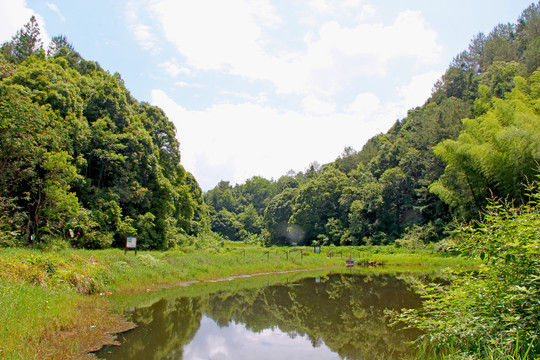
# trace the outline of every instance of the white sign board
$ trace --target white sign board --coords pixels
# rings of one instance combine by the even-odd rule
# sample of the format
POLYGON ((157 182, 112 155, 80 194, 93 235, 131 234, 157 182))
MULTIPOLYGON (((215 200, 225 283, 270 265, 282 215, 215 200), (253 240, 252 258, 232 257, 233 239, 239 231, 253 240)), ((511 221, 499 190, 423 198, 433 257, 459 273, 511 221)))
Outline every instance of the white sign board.
POLYGON ((135 236, 128 236, 126 240, 126 248, 133 249, 134 249, 138 246, 136 246, 137 242, 137 237, 135 236))

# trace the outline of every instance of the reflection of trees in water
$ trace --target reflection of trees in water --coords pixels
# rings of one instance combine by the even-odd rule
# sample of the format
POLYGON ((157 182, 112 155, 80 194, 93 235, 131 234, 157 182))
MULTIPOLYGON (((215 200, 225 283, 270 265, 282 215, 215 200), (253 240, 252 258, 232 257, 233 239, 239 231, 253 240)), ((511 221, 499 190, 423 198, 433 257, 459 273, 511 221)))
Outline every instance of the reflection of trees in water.
POLYGON ((245 324, 246 328, 254 332, 276 327, 290 336, 307 336, 314 347, 324 343, 343 358, 348 359, 397 358, 408 350, 406 343, 418 335, 409 331, 397 331, 387 326, 384 317, 384 309, 396 310, 420 306, 420 297, 410 290, 417 278, 404 276, 399 279, 390 275, 356 275, 342 274, 325 277, 316 282, 314 278, 300 280, 293 284, 275 285, 257 289, 226 291, 200 297, 185 297, 162 300, 149 307, 137 309, 131 319, 140 326, 127 335, 129 339, 127 346, 107 350, 114 353, 106 355, 108 359, 181 359, 184 346, 191 342, 199 328, 204 313, 220 326, 226 326, 232 321, 245 324))
POLYGON ((150 360, 165 359, 181 359, 183 354, 183 347, 191 341, 199 329, 203 313, 203 299, 184 297, 166 300, 161 300, 146 308, 140 308, 133 312, 130 320, 134 322, 139 326, 126 335, 130 337, 128 346, 117 347, 109 347, 103 350, 107 353, 107 359, 146 359, 150 360))
POLYGON ((217 294, 208 302, 209 308, 205 313, 223 326, 232 320, 239 323, 244 323, 249 330, 256 332, 275 327, 291 335, 308 336, 314 347, 323 343, 342 357, 350 359, 398 357, 407 350, 406 342, 411 340, 417 335, 409 331, 397 331, 388 327, 384 319, 384 309, 397 310, 420 306, 420 297, 409 290, 407 283, 389 275, 369 276, 334 275, 315 284, 313 279, 304 279, 297 284, 279 285, 232 295, 225 292, 217 294))

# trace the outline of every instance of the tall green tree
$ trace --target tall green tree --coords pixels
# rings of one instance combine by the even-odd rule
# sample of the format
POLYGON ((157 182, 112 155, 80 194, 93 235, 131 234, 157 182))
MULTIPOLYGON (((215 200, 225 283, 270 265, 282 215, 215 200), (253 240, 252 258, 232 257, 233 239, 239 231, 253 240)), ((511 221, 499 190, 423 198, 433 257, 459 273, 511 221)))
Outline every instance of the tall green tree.
POLYGON ((294 202, 293 213, 290 220, 291 224, 299 226, 303 231, 305 235, 304 241, 310 244, 312 240, 316 239, 318 235, 328 235, 326 226, 329 219, 337 219, 345 223, 346 221, 346 213, 342 207, 340 199, 348 182, 348 178, 344 173, 333 167, 328 167, 317 177, 300 187, 294 202))
POLYGON ((30 56, 43 49, 43 44, 40 35, 40 30, 35 16, 31 16, 29 22, 13 36, 11 41, 2 45, 1 51, 6 58, 7 59, 16 63, 20 63, 30 56))
POLYGON ((528 81, 520 77, 513 78, 517 85, 503 100, 492 95, 489 110, 475 118, 464 120, 464 128, 457 140, 445 140, 435 147, 435 153, 447 163, 444 175, 431 185, 430 189, 461 214, 467 216, 482 209, 486 203, 486 199, 493 195, 520 200, 524 200, 524 190, 527 183, 532 180, 539 170, 540 156, 540 115, 537 104, 540 93, 540 71, 535 71, 528 81))

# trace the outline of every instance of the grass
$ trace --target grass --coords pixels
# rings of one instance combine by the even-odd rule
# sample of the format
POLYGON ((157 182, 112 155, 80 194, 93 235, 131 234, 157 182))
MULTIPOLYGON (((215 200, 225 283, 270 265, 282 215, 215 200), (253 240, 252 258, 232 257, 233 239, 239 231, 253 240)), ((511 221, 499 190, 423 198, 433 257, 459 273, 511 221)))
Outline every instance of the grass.
POLYGON ((434 351, 430 345, 425 339, 421 339, 416 345, 415 351, 407 358, 411 360, 419 359, 442 360, 470 360, 474 359, 497 360, 538 360, 539 358, 530 354, 531 350, 537 341, 536 339, 529 344, 521 344, 519 340, 519 334, 516 337, 516 346, 513 352, 509 353, 503 344, 495 341, 492 345, 483 344, 479 344, 476 354, 472 355, 465 352, 453 343, 446 344, 444 348, 439 351, 434 351))
MULTIPOLYGON (((136 254, 117 249, 99 250, 72 250, 48 251, 16 248, 0 249, 0 339, 0 359, 55 359, 84 358, 88 352, 114 340, 107 332, 119 332, 130 327, 120 316, 112 313, 110 301, 98 294, 117 293, 139 293, 171 286, 183 282, 198 280, 211 280, 251 274, 344 266, 346 257, 379 262, 388 265, 446 266, 470 265, 466 260, 424 251, 408 252, 401 249, 378 247, 323 248, 323 253, 314 255, 312 247, 278 248, 264 248, 228 242, 218 251, 141 251, 136 254), (329 257, 327 252, 332 252, 333 256, 329 257)), ((388 266, 371 271, 391 271, 388 266)))
POLYGON ((104 344, 112 344, 115 338, 108 333, 121 332, 133 327, 119 316, 111 313, 108 302, 101 298, 85 296, 79 293, 57 289, 45 288, 26 283, 14 283, 1 279, 0 284, 0 325, 0 339, 0 359, 84 359, 87 353, 98 349, 104 344))

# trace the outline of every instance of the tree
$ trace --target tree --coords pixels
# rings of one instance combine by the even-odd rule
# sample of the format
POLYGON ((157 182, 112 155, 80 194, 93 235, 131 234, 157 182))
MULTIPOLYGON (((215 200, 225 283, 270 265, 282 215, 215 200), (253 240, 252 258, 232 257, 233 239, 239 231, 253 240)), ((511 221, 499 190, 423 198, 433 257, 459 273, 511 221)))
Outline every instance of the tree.
POLYGON ((239 220, 242 224, 244 229, 249 233, 254 234, 259 234, 262 229, 262 222, 261 218, 258 214, 253 204, 249 204, 242 213, 239 214, 239 220))
POLYGON ((244 235, 242 231, 244 230, 242 224, 238 220, 235 214, 230 212, 226 209, 222 209, 211 217, 211 222, 212 230, 222 235, 230 240, 237 241, 242 239, 244 235))
POLYGON ((346 211, 341 207, 340 199, 345 188, 348 182, 348 178, 345 174, 333 167, 328 167, 317 177, 308 182, 299 188, 294 203, 292 216, 290 220, 291 223, 299 226, 305 233, 305 240, 309 243, 320 234, 327 234, 326 223, 332 218, 341 220, 346 224, 346 211))
POLYGON ((540 114, 535 104, 540 95, 539 91, 540 71, 535 71, 528 82, 520 77, 515 77, 514 81, 517 85, 503 100, 493 97, 489 110, 473 119, 464 119, 464 128, 457 140, 445 140, 434 148, 435 153, 447 164, 444 175, 430 186, 430 190, 462 215, 471 216, 474 211, 481 210, 490 196, 508 197, 520 201, 524 200, 524 185, 533 178, 539 171, 538 165, 540 161, 540 114), (469 204, 474 204, 473 209, 469 204))
POLYGON ((484 51, 486 62, 486 68, 497 61, 509 62, 518 60, 517 47, 517 43, 515 40, 515 26, 511 24, 499 24, 493 29, 487 37, 484 47, 484 51))
POLYGON ((538 230, 540 226, 540 195, 537 189, 530 194, 531 201, 517 208, 514 204, 498 200, 491 201, 480 221, 460 229, 457 245, 464 255, 471 257, 481 264, 479 272, 465 274, 459 273, 448 286, 431 286, 422 290, 426 300, 421 309, 408 311, 400 318, 427 333, 423 337, 430 347, 445 351, 450 344, 455 352, 460 351, 464 353, 463 358, 479 359, 494 358, 530 358, 537 358, 540 352, 537 346, 538 326, 540 322, 540 260, 538 256, 540 245, 538 230))
POLYGON ((48 172, 53 171, 54 167, 50 163, 46 166, 47 153, 58 150, 62 139, 59 125, 53 121, 49 112, 32 102, 18 87, 0 84, 0 192, 2 212, 7 215, 10 230, 18 230, 25 239, 26 244, 38 242, 41 234, 40 230, 44 225, 42 215, 49 203, 50 197, 54 192, 51 187, 48 195, 45 191, 48 172))
MULTIPOLYGON (((75 193, 71 191, 71 184, 77 175, 76 167, 71 164, 72 158, 64 151, 50 153, 44 153, 43 167, 46 172, 43 191, 42 208, 40 211, 46 226, 40 228, 40 232, 47 232, 52 235, 60 235, 65 239, 71 236, 70 231, 78 221, 80 208, 78 199, 75 193)), ((35 224, 41 224, 37 218, 38 214, 36 213, 35 224)))
POLYGON ((522 63, 525 63, 527 70, 527 75, 532 74, 540 65, 540 5, 533 3, 524 11, 518 20, 518 23, 516 31, 519 44, 518 52, 521 52, 522 63))
POLYGON ((265 210, 264 217, 264 221, 266 228, 270 234, 270 243, 280 245, 289 243, 288 233, 287 232, 289 225, 289 219, 292 217, 294 200, 298 191, 294 188, 287 188, 273 198, 272 198, 265 210))
POLYGON ((51 57, 60 56, 58 55, 66 56, 70 52, 74 52, 75 50, 72 44, 68 42, 66 37, 63 35, 59 35, 52 38, 47 51, 47 56, 51 57))
POLYGON ((258 176, 254 176, 246 181, 244 185, 239 187, 242 194, 248 203, 252 204, 259 214, 263 213, 269 201, 276 193, 276 188, 275 184, 271 181, 258 176))
POLYGON ((24 25, 23 29, 20 29, 12 39, 10 43, 4 43, 2 46, 2 52, 7 59, 16 63, 20 63, 30 56, 43 49, 43 44, 40 35, 39 26, 35 17, 32 15, 28 23, 24 25))
MULTIPOLYGON (((208 215, 198 183, 180 164, 180 152, 175 129, 162 110, 144 103, 138 103, 128 92, 119 74, 110 75, 94 63, 81 59, 64 37, 53 38, 50 56, 31 56, 16 65, 16 72, 11 72, 9 67, 0 68, 2 80, 0 84, 0 208, 0 237, 12 242, 13 234, 21 234, 28 244, 69 237, 70 243, 78 247, 92 247, 123 246, 125 236, 140 233, 142 247, 165 249, 184 241, 187 235, 199 233, 208 229, 208 215)), ((18 38, 8 45, 22 44, 26 33, 34 34, 31 24, 18 33, 18 38)))

